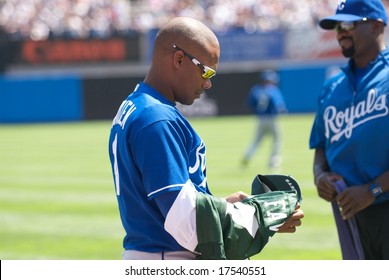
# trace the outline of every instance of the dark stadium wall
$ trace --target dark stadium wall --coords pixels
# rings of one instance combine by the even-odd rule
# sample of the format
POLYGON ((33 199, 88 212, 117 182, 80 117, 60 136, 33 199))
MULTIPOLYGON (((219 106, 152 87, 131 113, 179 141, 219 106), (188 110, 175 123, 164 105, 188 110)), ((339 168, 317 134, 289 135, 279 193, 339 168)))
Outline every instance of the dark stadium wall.
MULTIPOLYGON (((289 113, 308 113, 316 111, 317 100, 329 66, 321 66, 283 68, 279 69, 280 73, 280 87, 285 97, 285 101, 288 107, 289 113)), ((135 87, 138 82, 142 81, 143 77, 117 77, 102 79, 87 79, 83 80, 84 119, 112 119, 121 103, 135 87)), ((212 80, 212 88, 207 91, 208 104, 210 101, 217 106, 216 110, 212 110, 213 114, 221 116, 228 115, 242 115, 251 113, 246 105, 247 94, 249 90, 258 80, 258 72, 249 72, 247 73, 221 73, 215 76, 212 80)), ((209 109, 205 112, 198 106, 206 106, 206 103, 196 106, 196 101, 191 112, 191 105, 184 112, 191 116, 209 116, 209 109)))
POLYGON ((99 78, 91 79, 84 79, 82 84, 83 84, 84 113, 85 119, 89 120, 106 119, 113 119, 121 103, 133 90, 138 82, 142 81, 142 77, 113 77, 104 79, 99 78))
MULTIPOLYGON (((83 81, 84 103, 84 113, 86 119, 108 119, 113 118, 117 110, 121 103, 135 87, 137 83, 143 80, 143 77, 114 77, 116 78, 98 79, 87 79, 83 81)), ((255 80, 257 75, 253 73, 245 74, 238 73, 234 74, 222 74, 215 76, 212 80, 213 88, 207 92, 207 97, 217 103, 217 115, 236 115, 250 113, 245 106, 245 96, 250 86, 255 80)), ((191 114, 192 116, 197 114, 191 114)))

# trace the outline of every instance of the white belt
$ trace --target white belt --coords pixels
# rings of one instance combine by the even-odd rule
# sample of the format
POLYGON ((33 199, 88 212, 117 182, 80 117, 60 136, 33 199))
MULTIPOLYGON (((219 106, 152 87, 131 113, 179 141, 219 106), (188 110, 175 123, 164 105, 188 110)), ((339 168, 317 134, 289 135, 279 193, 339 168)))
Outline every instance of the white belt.
POLYGON ((134 250, 125 250, 122 255, 122 259, 125 260, 195 260, 197 255, 189 251, 184 251, 162 252, 155 252, 153 253, 134 250))

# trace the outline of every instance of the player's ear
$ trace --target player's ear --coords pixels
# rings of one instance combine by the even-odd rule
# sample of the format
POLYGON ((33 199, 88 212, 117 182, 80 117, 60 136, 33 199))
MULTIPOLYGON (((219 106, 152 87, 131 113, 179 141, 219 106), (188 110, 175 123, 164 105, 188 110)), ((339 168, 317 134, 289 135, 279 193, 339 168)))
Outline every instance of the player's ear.
POLYGON ((377 36, 381 34, 383 34, 384 30, 384 23, 381 21, 372 21, 371 24, 371 30, 374 35, 377 36))
POLYGON ((181 64, 184 58, 184 55, 182 51, 178 50, 174 52, 173 57, 173 62, 175 66, 176 67, 178 68, 181 64))

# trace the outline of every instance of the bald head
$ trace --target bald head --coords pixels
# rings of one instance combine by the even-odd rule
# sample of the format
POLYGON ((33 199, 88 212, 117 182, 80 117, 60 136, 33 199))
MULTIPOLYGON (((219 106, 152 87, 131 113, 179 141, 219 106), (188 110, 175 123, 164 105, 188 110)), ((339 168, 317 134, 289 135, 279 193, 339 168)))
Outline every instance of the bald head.
POLYGON ((216 70, 219 61, 220 51, 219 41, 214 33, 205 25, 201 22, 193 18, 187 17, 178 17, 173 19, 160 28, 155 40, 153 51, 153 56, 150 69, 144 81, 155 89, 169 100, 173 102, 178 102, 188 105, 193 103, 194 99, 198 98, 205 89, 209 89, 212 85, 210 80, 202 76, 206 68, 205 67, 216 70))
POLYGON ((176 17, 161 27, 157 35, 155 40, 154 51, 154 55, 160 52, 167 52, 171 51, 172 45, 175 44, 189 51, 193 49, 199 48, 203 51, 210 47, 219 48, 219 43, 217 38, 215 35, 208 27, 198 20, 188 17, 176 17))

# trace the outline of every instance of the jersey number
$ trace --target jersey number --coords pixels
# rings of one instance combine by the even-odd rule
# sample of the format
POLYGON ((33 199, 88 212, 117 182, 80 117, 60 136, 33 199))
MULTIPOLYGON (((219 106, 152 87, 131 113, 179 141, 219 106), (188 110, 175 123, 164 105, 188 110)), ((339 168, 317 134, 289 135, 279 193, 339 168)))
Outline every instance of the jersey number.
POLYGON ((118 197, 120 194, 120 180, 118 167, 117 154, 117 135, 116 133, 114 141, 112 143, 112 151, 114 159, 114 178, 115 182, 116 194, 118 197))

